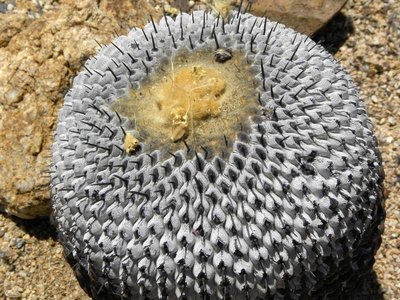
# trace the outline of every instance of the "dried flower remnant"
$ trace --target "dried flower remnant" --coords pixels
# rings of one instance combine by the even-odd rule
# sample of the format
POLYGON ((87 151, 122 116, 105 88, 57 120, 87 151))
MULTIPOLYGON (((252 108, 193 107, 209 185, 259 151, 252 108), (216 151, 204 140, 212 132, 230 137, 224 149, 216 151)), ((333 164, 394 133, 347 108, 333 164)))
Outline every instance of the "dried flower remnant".
POLYGON ((139 140, 132 135, 132 133, 128 132, 125 136, 124 143, 125 151, 129 154, 133 154, 137 148, 139 144, 139 140))

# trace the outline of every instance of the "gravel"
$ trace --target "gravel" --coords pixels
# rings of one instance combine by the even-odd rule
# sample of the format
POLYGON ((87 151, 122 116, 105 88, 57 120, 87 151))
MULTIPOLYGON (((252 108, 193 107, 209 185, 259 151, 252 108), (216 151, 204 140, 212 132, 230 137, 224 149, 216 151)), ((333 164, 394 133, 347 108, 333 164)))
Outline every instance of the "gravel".
MULTIPOLYGON (((400 203, 398 195, 400 194, 400 135, 399 125, 400 117, 400 33, 400 1, 349 0, 342 12, 329 23, 315 38, 332 41, 331 35, 337 37, 333 43, 323 42, 351 75, 360 89, 361 96, 365 102, 370 116, 375 126, 375 131, 382 154, 386 176, 385 183, 387 199, 386 204, 387 214, 381 248, 376 255, 376 263, 374 267, 376 275, 372 274, 370 281, 364 283, 371 292, 358 295, 355 299, 400 299, 400 203)), ((56 240, 56 234, 48 219, 25 221, 0 214, 0 299, 88 299, 75 278, 72 269, 63 258, 62 248, 56 240)))

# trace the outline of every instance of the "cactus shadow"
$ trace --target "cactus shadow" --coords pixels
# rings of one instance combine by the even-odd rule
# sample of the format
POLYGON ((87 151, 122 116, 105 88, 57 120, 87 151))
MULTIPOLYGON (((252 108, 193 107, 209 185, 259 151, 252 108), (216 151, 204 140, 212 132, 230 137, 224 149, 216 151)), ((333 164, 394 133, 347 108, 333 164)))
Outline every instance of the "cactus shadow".
POLYGON ((352 290, 349 294, 346 295, 346 299, 361 300, 385 300, 384 292, 379 282, 375 271, 371 270, 370 272, 365 275, 361 277, 360 281, 356 284, 356 288, 352 290))
POLYGON ((23 231, 31 236, 33 236, 39 240, 46 240, 51 239, 57 241, 57 232, 51 221, 49 217, 40 218, 31 220, 26 220, 11 216, 3 215, 12 221, 23 231))
POLYGON ((338 12, 331 20, 315 33, 312 35, 312 39, 316 42, 320 43, 323 46, 332 54, 335 54, 339 49, 346 41, 351 34, 353 34, 355 29, 353 21, 351 17, 347 16, 341 12, 338 12))

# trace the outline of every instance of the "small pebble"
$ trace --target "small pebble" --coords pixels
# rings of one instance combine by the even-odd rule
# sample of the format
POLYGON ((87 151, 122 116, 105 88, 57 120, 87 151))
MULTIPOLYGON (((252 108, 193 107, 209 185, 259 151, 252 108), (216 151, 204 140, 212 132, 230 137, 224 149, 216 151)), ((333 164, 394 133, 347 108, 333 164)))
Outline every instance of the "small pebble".
POLYGON ((18 239, 16 243, 17 248, 19 249, 23 248, 24 244, 25 246, 25 241, 22 239, 18 239))
POLYGON ((372 96, 371 97, 372 102, 376 104, 379 103, 379 98, 378 100, 377 96, 374 95, 372 96))
POLYGON ((3 3, 0 3, 0 13, 6 13, 7 11, 7 4, 3 3))
POLYGON ((390 126, 395 126, 396 124, 396 119, 394 117, 390 116, 387 120, 390 126))
POLYGON ((394 139, 392 136, 390 136, 386 138, 386 143, 389 144, 393 143, 394 139))

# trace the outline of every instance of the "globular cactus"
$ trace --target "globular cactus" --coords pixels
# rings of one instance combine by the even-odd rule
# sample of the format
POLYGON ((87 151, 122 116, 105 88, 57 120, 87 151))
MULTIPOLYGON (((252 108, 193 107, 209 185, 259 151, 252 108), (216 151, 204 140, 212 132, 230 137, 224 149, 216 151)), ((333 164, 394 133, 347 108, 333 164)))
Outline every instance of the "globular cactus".
MULTIPOLYGON (((380 240, 378 226, 383 220, 381 163, 371 124, 353 82, 331 55, 309 38, 280 24, 246 14, 234 13, 226 20, 206 12, 197 11, 192 14, 180 14, 175 20, 166 16, 157 24, 151 22, 142 29, 134 29, 126 36, 120 36, 87 61, 85 68, 75 79, 60 112, 53 148, 52 181, 52 202, 55 222, 68 259, 92 298, 160 298, 181 299, 214 298, 335 299, 347 293, 360 276, 369 271, 380 240), (232 140, 221 138, 219 146, 230 151, 215 150, 204 136, 201 146, 190 141, 186 131, 158 149, 150 146, 151 134, 145 138, 141 137, 133 119, 115 107, 133 91, 140 92, 164 67, 181 53, 186 53, 188 59, 197 53, 211 56, 221 68, 228 66, 231 59, 241 56, 249 68, 255 96, 248 99, 256 109, 242 120, 249 125, 238 129, 232 140)), ((230 70, 241 81, 247 80, 240 67, 230 70)), ((149 123, 156 115, 148 115, 149 123)), ((226 79, 227 90, 231 83, 226 79)))

